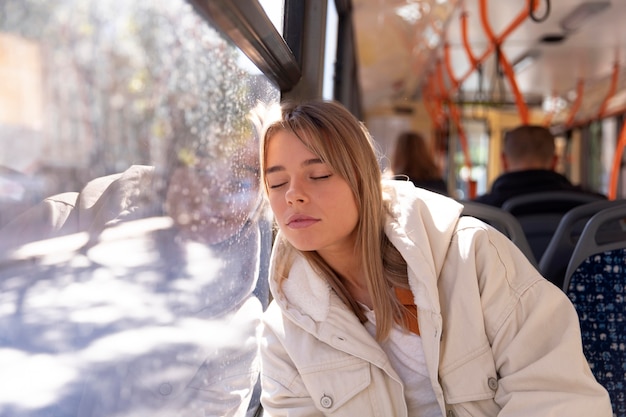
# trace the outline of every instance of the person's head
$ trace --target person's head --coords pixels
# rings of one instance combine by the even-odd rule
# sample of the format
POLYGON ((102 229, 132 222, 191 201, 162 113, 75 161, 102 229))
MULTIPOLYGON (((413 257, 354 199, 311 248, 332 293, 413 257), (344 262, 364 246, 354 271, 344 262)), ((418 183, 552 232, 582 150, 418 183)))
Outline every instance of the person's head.
POLYGON ((195 157, 182 162, 172 172, 166 194, 166 214, 172 217, 183 234, 193 240, 209 244, 215 244, 226 240, 237 233, 254 214, 259 205, 258 171, 255 167, 256 154, 244 147, 237 150, 227 158, 195 157))
POLYGON ((503 150, 501 157, 504 170, 508 172, 536 169, 554 170, 557 162, 557 156, 555 152, 555 139, 548 129, 542 126, 530 125, 523 125, 509 131, 505 134, 503 150))
POLYGON ((391 168, 394 175, 405 175, 414 180, 428 180, 440 178, 441 174, 431 154, 431 152, 424 138, 418 133, 409 131, 401 133, 397 139, 391 161, 391 168))
MULTIPOLYGON (((344 107, 338 103, 326 101, 312 101, 304 103, 283 103, 280 119, 268 126, 261 142, 260 159, 262 182, 278 224, 286 239, 297 249, 304 251, 323 249, 311 242, 311 236, 302 238, 306 234, 325 227, 324 222, 307 231, 291 229, 281 215, 297 212, 303 197, 308 199, 308 195, 301 196, 312 181, 298 181, 297 175, 312 178, 330 175, 329 181, 320 180, 313 184, 343 183, 345 192, 336 202, 355 206, 355 228, 351 231, 356 251, 360 250, 370 233, 377 233, 382 229, 383 210, 381 180, 381 173, 371 137, 363 125, 344 107), (295 171, 302 164, 302 170, 295 171)), ((312 204, 321 205, 334 204, 328 196, 319 196, 312 204)), ((340 216, 349 213, 345 211, 333 215, 340 216)))
POLYGON ((205 143, 190 136, 193 140, 176 139, 169 151, 171 158, 166 172, 165 199, 165 214, 173 218, 175 223, 183 235, 189 239, 209 244, 216 244, 227 240, 241 230, 245 224, 259 212, 261 199, 259 187, 258 150, 258 132, 253 123, 240 128, 240 133, 234 133, 228 142, 205 143))
POLYGON ((365 126, 339 103, 327 101, 312 101, 303 103, 284 103, 279 118, 268 125, 261 139, 260 154, 261 181, 282 234, 274 245, 280 260, 276 263, 273 273, 280 286, 287 277, 293 255, 300 253, 320 272, 343 301, 364 321, 365 317, 358 304, 347 289, 342 278, 329 264, 329 259, 341 252, 343 257, 354 260, 363 268, 362 274, 377 313, 377 336, 384 339, 388 335, 394 319, 399 321, 401 307, 392 292, 392 286, 406 285, 406 265, 396 268, 403 260, 384 234, 384 223, 387 212, 383 199, 381 171, 373 141, 365 126))

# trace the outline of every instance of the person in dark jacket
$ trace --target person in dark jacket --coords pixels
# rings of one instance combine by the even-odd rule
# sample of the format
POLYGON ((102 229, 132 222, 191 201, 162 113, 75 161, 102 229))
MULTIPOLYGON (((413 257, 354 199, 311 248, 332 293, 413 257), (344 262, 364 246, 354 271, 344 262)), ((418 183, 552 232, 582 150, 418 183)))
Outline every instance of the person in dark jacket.
POLYGON ((572 184, 566 177, 555 171, 558 157, 555 151, 555 138, 546 127, 533 125, 522 125, 510 131, 505 134, 503 151, 501 155, 503 167, 505 172, 494 181, 490 192, 475 198, 474 201, 500 207, 509 199, 516 196, 532 193, 555 191, 573 191, 601 196, 600 194, 584 189, 580 186, 572 184))
POLYGON ((440 169, 437 165, 425 140, 421 135, 415 132, 403 132, 397 139, 391 163, 391 168, 394 175, 394 179, 407 179, 412 182, 415 186, 445 195, 448 195, 447 183, 443 180, 440 169))

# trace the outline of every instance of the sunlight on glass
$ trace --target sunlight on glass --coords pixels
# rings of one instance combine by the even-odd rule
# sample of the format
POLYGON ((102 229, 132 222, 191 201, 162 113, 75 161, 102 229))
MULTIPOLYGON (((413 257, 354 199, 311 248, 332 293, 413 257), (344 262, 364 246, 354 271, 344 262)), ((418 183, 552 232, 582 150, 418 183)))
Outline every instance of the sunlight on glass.
POLYGON ((284 5, 284 1, 268 0, 259 0, 259 2, 272 22, 274 26, 281 35, 283 34, 283 27, 284 5))
POLYGON ((52 355, 40 354, 30 355, 17 350, 5 349, 0 349, 0 365, 3 381, 10 381, 10 383, 1 383, 0 402, 3 406, 2 411, 6 406, 24 408, 27 413, 38 408, 48 406, 54 403, 63 392, 65 386, 77 382, 79 370, 74 366, 73 359, 68 356, 62 358, 52 355), (33 379, 33 375, 38 376, 33 379))
MULTIPOLYGON (((231 42, 213 27, 186 1, 146 2, 79 0, 6 0, 0 3, 0 50, 0 68, 13 88, 0 90, 0 107, 18 110, 0 113, 0 340, 0 367, 2 375, 0 394, 0 414, 15 417, 56 416, 91 417, 165 415, 243 415, 259 406, 258 352, 260 317, 268 301, 267 279, 262 275, 260 255, 270 244, 271 231, 259 190, 258 139, 267 106, 278 102, 280 92, 231 42)), ((274 11, 268 14, 277 27, 282 27, 282 7, 266 2, 274 11)))
POLYGON ((323 98, 329 100, 334 99, 334 90, 335 72, 338 37, 338 15, 335 3, 330 1, 327 8, 326 29, 324 55, 323 88, 323 98))

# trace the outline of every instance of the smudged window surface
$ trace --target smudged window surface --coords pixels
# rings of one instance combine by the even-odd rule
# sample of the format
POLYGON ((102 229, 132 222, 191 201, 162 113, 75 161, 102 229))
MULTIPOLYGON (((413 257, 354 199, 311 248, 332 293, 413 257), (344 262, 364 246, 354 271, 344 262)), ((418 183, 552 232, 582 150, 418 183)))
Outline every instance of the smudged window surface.
POLYGON ((0 9, 0 198, 0 416, 241 416, 252 413, 258 403, 258 324, 268 296, 260 264, 272 237, 258 185, 258 135, 265 107, 279 100, 279 91, 239 51, 182 0, 147 2, 72 0, 4 0, 0 9))

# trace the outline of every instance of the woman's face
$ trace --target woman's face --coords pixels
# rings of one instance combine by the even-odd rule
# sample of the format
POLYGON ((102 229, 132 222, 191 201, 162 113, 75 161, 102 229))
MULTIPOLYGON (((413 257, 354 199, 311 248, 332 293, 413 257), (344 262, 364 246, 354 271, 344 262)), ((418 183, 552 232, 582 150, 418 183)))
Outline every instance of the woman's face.
POLYGON ((191 166, 183 166, 175 169, 171 178, 166 197, 167 212, 174 220, 185 236, 193 240, 209 244, 215 244, 226 240, 238 232, 254 212, 258 204, 258 170, 257 155, 252 151, 246 151, 231 158, 216 158, 200 160, 191 166))
POLYGON ((323 256, 325 251, 353 250, 355 242, 355 232, 359 217, 357 206, 348 183, 315 155, 292 133, 286 131, 278 131, 268 140, 266 156, 266 177, 269 201, 277 222, 284 236, 294 247, 302 251, 316 251, 323 256))

